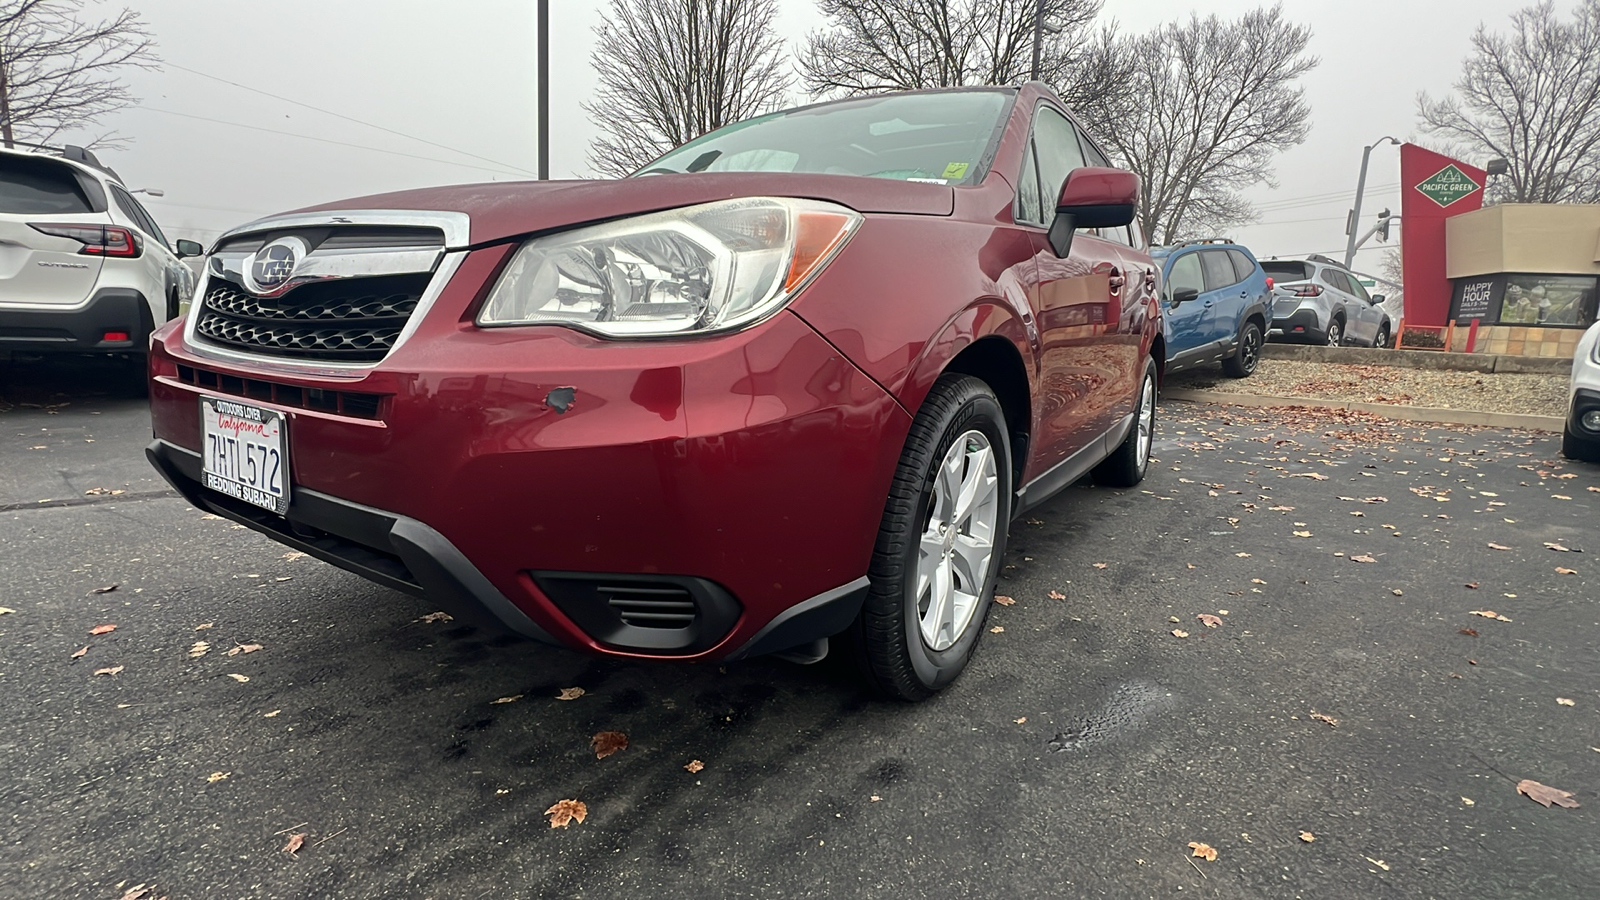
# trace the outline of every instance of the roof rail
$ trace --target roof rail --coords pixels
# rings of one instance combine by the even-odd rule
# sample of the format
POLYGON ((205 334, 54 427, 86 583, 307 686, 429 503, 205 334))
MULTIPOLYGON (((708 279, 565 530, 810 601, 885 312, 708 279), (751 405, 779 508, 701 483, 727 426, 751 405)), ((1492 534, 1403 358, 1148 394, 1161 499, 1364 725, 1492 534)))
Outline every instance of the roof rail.
POLYGON ((89 166, 109 175, 118 181, 123 181, 115 170, 101 162, 93 152, 87 148, 75 145, 57 146, 14 140, 10 142, 16 147, 48 152, 67 160, 89 166))
POLYGON ((1348 267, 1343 263, 1320 254, 1311 254, 1306 258, 1310 261, 1334 266, 1342 270, 1349 271, 1348 267))

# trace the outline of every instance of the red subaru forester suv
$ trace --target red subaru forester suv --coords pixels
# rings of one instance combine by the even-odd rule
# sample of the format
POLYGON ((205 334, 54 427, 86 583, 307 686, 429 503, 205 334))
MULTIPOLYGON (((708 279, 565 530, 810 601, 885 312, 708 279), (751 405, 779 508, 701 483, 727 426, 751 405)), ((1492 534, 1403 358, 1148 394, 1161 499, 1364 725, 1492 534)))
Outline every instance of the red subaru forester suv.
POLYGON ((843 641, 883 693, 914 700, 935 693, 960 673, 982 632, 1012 518, 1087 474, 1118 487, 1140 482, 1149 461, 1162 342, 1154 266, 1133 226, 1138 179, 1114 168, 1048 89, 1036 85, 891 94, 812 105, 732 125, 677 148, 625 180, 468 185, 367 197, 263 219, 223 235, 211 250, 192 310, 153 339, 149 459, 190 502, 383 585, 432 598, 461 617, 559 645, 620 657, 725 661, 772 653, 813 661, 843 641))

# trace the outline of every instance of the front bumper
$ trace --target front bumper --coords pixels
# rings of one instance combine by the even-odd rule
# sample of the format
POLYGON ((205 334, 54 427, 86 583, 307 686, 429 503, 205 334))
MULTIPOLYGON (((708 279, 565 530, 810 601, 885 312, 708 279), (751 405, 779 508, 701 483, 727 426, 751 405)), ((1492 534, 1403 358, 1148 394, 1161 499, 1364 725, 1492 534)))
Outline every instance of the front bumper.
POLYGON ((1567 430, 1573 435, 1592 441, 1600 442, 1600 429, 1586 428, 1582 421, 1585 414, 1600 410, 1600 388, 1592 389, 1579 387, 1575 390, 1571 399, 1567 421, 1567 430))
POLYGON ((0 349, 28 352, 116 352, 141 351, 148 346, 153 321, 145 298, 138 290, 122 288, 106 288, 97 292, 82 306, 64 310, 5 307, 0 305, 0 349), (126 333, 126 340, 105 340, 106 333, 126 333))
POLYGON ((910 418, 887 393, 794 315, 784 312, 746 331, 704 341, 608 342, 556 327, 481 330, 460 323, 479 282, 470 256, 411 341, 369 371, 309 374, 279 365, 223 363, 186 345, 175 328, 158 332, 152 359, 153 462, 193 502, 380 583, 433 598, 472 619, 578 649, 633 658, 726 659, 779 651, 843 630, 859 609, 876 532, 910 418), (290 444, 291 504, 286 518, 245 507, 198 486, 199 396, 220 394, 285 411, 290 444), (641 580, 658 593, 680 587, 707 626, 652 645, 638 625, 671 606, 630 608, 622 594, 641 580), (572 591, 573 580, 601 588, 572 591))

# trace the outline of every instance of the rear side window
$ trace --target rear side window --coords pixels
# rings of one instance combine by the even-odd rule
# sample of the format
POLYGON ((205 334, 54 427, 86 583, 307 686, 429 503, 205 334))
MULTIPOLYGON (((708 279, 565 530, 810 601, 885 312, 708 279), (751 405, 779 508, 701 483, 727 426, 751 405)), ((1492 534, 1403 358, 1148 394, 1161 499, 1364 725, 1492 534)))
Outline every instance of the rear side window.
POLYGON ((1233 266, 1226 252, 1221 250, 1206 250, 1200 252, 1207 290, 1216 290, 1227 287, 1238 282, 1233 266))
POLYGON ((1292 282, 1308 280, 1313 276, 1308 263, 1294 261, 1266 261, 1261 264, 1263 271, 1277 282, 1292 282))
POLYGON ((1334 288, 1353 295, 1354 291, 1349 282, 1345 277, 1343 273, 1332 269, 1323 269, 1320 274, 1323 281, 1334 288))
POLYGON ((1238 280, 1243 281, 1249 278, 1255 271, 1255 266, 1247 255, 1237 250, 1229 249, 1227 253, 1232 263, 1238 280))
POLYGON ((1048 106, 1040 106, 1036 114, 1034 128, 1034 142, 1040 176, 1042 198, 1048 208, 1053 209, 1066 179, 1072 170, 1085 165, 1076 129, 1066 117, 1048 106))
POLYGON ((25 214, 73 214, 98 212, 69 166, 43 159, 5 155, 0 155, 0 213, 25 214))

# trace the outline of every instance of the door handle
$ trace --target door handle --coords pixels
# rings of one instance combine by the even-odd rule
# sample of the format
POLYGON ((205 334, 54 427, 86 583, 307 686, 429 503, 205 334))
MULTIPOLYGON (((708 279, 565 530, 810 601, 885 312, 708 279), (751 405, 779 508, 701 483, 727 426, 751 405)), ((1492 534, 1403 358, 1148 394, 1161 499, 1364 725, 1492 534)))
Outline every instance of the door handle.
POLYGON ((1206 308, 1210 308, 1214 301, 1206 300, 1203 305, 1206 308))

